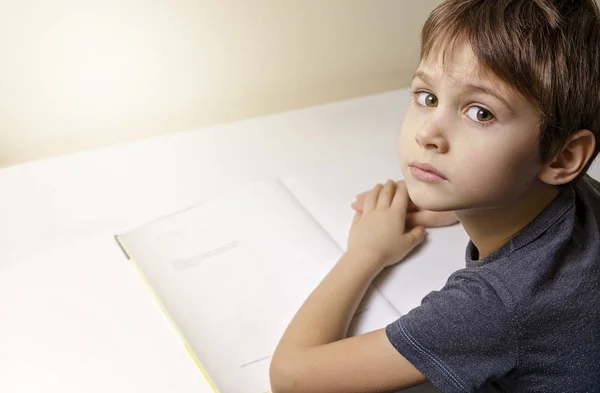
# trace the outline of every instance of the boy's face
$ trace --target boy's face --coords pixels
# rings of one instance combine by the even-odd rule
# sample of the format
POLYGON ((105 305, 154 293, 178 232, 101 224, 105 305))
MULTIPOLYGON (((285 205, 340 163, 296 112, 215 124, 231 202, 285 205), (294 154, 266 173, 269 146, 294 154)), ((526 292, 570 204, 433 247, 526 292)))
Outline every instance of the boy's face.
POLYGON ((403 124, 400 139, 400 157, 402 170, 411 199, 419 206, 427 210, 442 211, 502 207, 514 201, 528 189, 536 178, 542 167, 539 157, 538 138, 539 113, 535 106, 514 90, 508 87, 497 78, 482 69, 468 45, 456 46, 452 55, 443 67, 439 58, 424 59, 419 66, 412 84, 413 97, 403 124), (429 164, 436 168, 444 177, 431 182, 420 179, 418 171, 410 166, 414 161, 429 164))

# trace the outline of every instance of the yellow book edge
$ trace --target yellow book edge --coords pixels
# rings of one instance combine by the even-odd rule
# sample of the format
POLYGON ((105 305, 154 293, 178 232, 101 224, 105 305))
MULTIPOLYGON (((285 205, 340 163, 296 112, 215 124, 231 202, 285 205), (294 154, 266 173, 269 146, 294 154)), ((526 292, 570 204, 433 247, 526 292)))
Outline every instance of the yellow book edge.
POLYGON ((164 304, 149 282, 146 276, 128 251, 118 235, 115 238, 128 260, 132 263, 138 274, 141 278, 145 285, 152 295, 155 301, 174 329, 179 339, 183 344, 187 352, 210 386, 214 393, 220 393, 219 390, 192 348, 191 347, 178 326, 164 305, 164 304))

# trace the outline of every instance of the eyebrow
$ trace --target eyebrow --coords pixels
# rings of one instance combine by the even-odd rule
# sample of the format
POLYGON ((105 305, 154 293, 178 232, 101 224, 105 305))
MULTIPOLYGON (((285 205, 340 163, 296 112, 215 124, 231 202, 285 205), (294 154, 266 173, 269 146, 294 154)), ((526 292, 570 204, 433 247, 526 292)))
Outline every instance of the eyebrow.
MULTIPOLYGON (((465 88, 469 90, 482 93, 493 97, 499 101, 510 110, 513 110, 506 99, 493 90, 489 88, 483 86, 472 84, 465 84, 460 87, 465 88)), ((413 80, 419 78, 428 84, 433 86, 432 80, 427 74, 419 70, 414 73, 413 80)))

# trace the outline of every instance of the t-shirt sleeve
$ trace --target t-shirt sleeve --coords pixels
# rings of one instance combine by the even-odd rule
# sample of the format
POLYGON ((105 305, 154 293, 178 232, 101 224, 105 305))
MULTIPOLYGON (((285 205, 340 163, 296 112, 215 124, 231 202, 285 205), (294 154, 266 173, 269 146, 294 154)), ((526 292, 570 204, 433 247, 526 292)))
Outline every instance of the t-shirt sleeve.
POLYGON ((464 269, 453 274, 441 290, 432 292, 425 297, 419 306, 386 327, 386 334, 392 345, 439 389, 444 393, 457 393, 476 392, 496 381, 501 381, 517 364, 517 343, 511 314, 493 286, 478 274, 464 269))

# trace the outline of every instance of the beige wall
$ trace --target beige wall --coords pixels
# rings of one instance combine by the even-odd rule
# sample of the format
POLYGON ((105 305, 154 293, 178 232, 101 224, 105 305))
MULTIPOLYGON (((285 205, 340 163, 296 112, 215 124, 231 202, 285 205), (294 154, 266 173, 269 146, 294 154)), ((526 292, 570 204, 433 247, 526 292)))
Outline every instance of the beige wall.
POLYGON ((384 91, 407 86, 418 60, 420 29, 429 12, 442 0, 161 0, 0 0, 0 167, 33 159, 160 134, 179 131, 384 91))

